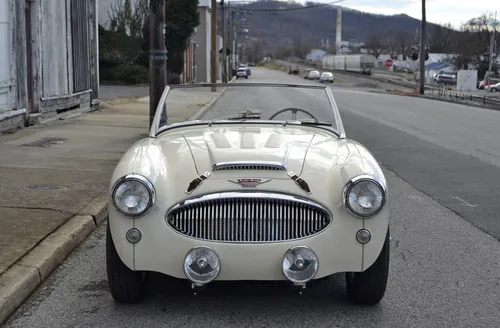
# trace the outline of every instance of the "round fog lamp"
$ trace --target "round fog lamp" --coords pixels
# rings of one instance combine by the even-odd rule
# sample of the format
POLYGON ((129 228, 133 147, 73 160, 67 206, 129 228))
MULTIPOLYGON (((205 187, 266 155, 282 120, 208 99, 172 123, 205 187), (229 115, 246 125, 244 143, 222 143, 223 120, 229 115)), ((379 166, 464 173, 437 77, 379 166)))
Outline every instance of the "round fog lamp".
POLYGON ((283 261, 282 268, 284 276, 290 281, 294 283, 305 283, 313 279, 317 273, 319 268, 319 262, 315 253, 307 247, 303 246, 296 246, 289 249, 285 254, 283 261))
POLYGON ((194 283, 199 284, 205 284, 211 282, 219 275, 221 266, 219 258, 215 252, 215 251, 208 247, 202 246, 192 248, 185 257, 184 266, 184 271, 187 278, 194 283))
POLYGON ((137 229, 135 228, 131 228, 133 229, 128 230, 126 234, 126 238, 129 242, 134 244, 140 241, 142 236, 141 232, 137 229))
POLYGON ((356 239, 359 243, 364 244, 368 243, 371 239, 371 232, 365 229, 360 229, 356 234, 356 239))

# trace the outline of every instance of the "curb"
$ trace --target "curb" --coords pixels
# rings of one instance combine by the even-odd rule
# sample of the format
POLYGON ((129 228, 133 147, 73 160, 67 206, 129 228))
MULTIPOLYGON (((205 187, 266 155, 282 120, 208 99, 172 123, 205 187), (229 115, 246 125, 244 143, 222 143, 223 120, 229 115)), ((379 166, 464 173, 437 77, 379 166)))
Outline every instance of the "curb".
POLYGON ((0 326, 10 318, 50 275, 86 238, 91 233, 107 218, 107 190, 104 190, 81 210, 78 214, 73 216, 54 231, 48 235, 32 249, 8 269, 0 275, 0 326))
POLYGON ((460 102, 441 98, 411 94, 407 94, 395 92, 387 91, 377 91, 373 90, 371 91, 367 91, 372 93, 387 94, 394 95, 406 97, 412 97, 416 98, 432 100, 444 102, 461 105, 468 106, 485 109, 489 110, 493 110, 500 111, 500 107, 493 107, 493 105, 482 105, 475 103, 460 102))
MULTIPOLYGON (((195 120, 199 119, 201 117, 212 108, 215 103, 216 102, 220 99, 227 89, 227 87, 221 91, 220 95, 219 95, 211 100, 208 104, 203 107, 195 114, 188 119, 188 121, 195 120)), ((231 83, 235 81, 236 79, 236 77, 234 77, 227 83, 231 83)))

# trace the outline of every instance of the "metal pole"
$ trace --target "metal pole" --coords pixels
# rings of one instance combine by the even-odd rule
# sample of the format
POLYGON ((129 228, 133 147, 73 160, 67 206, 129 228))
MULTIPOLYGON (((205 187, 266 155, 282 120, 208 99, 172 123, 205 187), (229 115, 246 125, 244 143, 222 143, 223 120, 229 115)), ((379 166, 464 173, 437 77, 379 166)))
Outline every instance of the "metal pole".
POLYGON ((421 27, 420 50, 419 58, 420 64, 420 80, 419 93, 424 96, 425 88, 425 54, 426 48, 425 50, 426 40, 426 0, 421 0, 422 2, 422 14, 421 27))
POLYGON ((222 32, 221 30, 222 38, 222 49, 223 47, 222 56, 222 62, 223 66, 222 77, 222 81, 227 84, 227 66, 226 45, 226 28, 225 24, 226 24, 225 16, 226 14, 224 0, 221 0, 221 26, 222 32))
POLYGON ((237 42, 236 35, 236 12, 233 10, 231 13, 231 26, 232 42, 231 47, 232 45, 232 65, 231 69, 236 69, 237 58, 236 57, 236 49, 237 51, 236 44, 236 40, 237 42))
MULTIPOLYGON (((216 83, 217 81, 216 74, 217 70, 216 49, 216 25, 217 21, 216 10, 217 2, 216 0, 212 0, 211 3, 211 42, 210 61, 211 83, 216 83)), ((210 91, 214 92, 216 91, 216 87, 212 87, 210 91)))
POLYGON ((493 62, 493 51, 497 52, 496 51, 496 47, 495 49, 496 43, 495 37, 496 29, 497 11, 495 11, 494 21, 493 32, 491 36, 490 43, 489 61, 489 65, 488 74, 492 74, 491 73, 493 62))
MULTIPOLYGON (((150 91, 149 126, 151 127, 158 103, 167 84, 167 51, 165 41, 165 21, 166 13, 165 0, 150 0, 150 30, 149 34, 150 42, 150 61, 149 65, 150 75, 150 91)), ((163 113, 162 119, 166 122, 167 116, 166 109, 163 113)))

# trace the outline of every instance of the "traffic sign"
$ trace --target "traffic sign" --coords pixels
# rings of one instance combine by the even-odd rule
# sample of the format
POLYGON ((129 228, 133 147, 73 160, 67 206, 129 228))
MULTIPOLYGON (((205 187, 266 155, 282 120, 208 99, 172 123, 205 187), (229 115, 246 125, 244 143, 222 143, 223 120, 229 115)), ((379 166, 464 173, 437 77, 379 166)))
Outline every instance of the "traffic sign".
POLYGON ((388 68, 389 68, 393 65, 393 61, 391 59, 387 59, 385 62, 385 66, 388 68))

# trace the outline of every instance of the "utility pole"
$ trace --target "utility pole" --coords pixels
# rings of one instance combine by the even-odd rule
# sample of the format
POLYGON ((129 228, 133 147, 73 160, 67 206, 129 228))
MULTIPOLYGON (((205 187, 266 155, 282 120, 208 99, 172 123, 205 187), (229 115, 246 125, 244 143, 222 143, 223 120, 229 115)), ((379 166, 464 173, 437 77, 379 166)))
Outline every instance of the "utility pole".
POLYGON ((231 28, 230 32, 232 36, 231 38, 232 56, 232 62, 231 71, 233 68, 236 69, 236 53, 237 49, 236 26, 236 13, 233 9, 231 12, 231 28))
POLYGON ((496 35, 497 16, 497 11, 495 11, 493 30, 490 41, 489 61, 489 65, 488 74, 491 74, 491 72, 493 64, 493 52, 495 51, 496 54, 496 38, 495 33, 496 35))
MULTIPOLYGON (((150 28, 149 32, 150 52, 149 68, 150 74, 150 91, 149 126, 151 127, 158 103, 167 84, 167 51, 165 41, 165 26, 166 8, 165 6, 166 0, 150 0, 150 28)), ((166 111, 164 111, 162 118, 166 124, 167 115, 166 111)))
POLYGON ((426 42, 426 0, 422 0, 422 15, 421 26, 420 49, 419 59, 420 65, 420 88, 419 93, 424 96, 425 88, 425 64, 426 42))
MULTIPOLYGON (((217 70, 216 49, 216 27, 217 21, 216 10, 217 2, 216 0, 212 0, 211 3, 211 51, 210 51, 211 83, 217 83, 217 78, 216 74, 217 70)), ((216 93, 216 88, 212 86, 211 91, 216 93)))
POLYGON ((226 35, 226 25, 225 27, 226 22, 225 17, 226 13, 225 9, 224 0, 221 0, 221 22, 223 43, 222 62, 224 66, 223 67, 223 79, 222 79, 224 83, 227 83, 228 79, 227 74, 227 66, 226 45, 227 40, 226 35))

